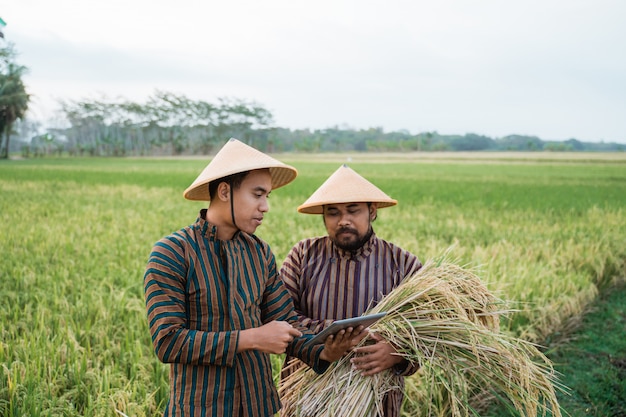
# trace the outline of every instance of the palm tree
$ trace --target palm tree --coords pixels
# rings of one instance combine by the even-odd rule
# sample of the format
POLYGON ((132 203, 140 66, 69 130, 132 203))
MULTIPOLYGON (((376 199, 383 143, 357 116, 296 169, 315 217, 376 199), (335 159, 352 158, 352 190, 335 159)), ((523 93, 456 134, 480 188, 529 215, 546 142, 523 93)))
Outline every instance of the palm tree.
POLYGON ((4 64, 4 70, 0 74, 0 142, 3 142, 0 152, 0 158, 8 159, 9 152, 10 138, 14 122, 18 119, 23 119, 28 107, 30 96, 26 91, 22 78, 28 68, 18 65, 11 62, 4 64))

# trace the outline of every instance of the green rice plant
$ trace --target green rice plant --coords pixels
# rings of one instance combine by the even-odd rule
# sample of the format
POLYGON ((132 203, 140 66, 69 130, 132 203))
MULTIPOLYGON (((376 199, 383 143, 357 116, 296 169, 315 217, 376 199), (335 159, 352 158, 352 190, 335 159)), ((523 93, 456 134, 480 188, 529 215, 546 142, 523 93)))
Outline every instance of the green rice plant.
MULTIPOLYGON (((168 367, 157 360, 150 340, 143 302, 142 276, 149 251, 157 239, 192 222, 206 203, 185 201, 181 193, 207 164, 208 157, 186 158, 67 158, 0 161, 0 301, 0 416, 62 416, 119 417, 121 413, 135 417, 161 415, 168 397, 168 367)), ((571 318, 580 315, 601 291, 626 274, 626 211, 626 154, 508 155, 473 153, 469 155, 454 154, 350 155, 284 155, 276 156, 300 170, 295 182, 272 192, 269 211, 257 233, 271 245, 279 265, 293 244, 303 238, 325 233, 321 217, 297 214, 296 208, 344 161, 399 201, 398 206, 380 211, 374 226, 377 234, 428 260, 454 244, 454 255, 464 264, 481 265, 481 280, 498 296, 515 302, 513 311, 501 318, 502 331, 540 344, 565 328, 571 318)), ((411 402, 429 403, 419 396, 435 399, 436 391, 426 389, 427 379, 418 374, 405 379, 405 416, 418 415, 411 402)), ((283 359, 273 355, 276 379, 283 359)))
MULTIPOLYGON (((492 295, 473 272, 447 260, 445 256, 437 260, 429 260, 418 273, 406 279, 368 312, 387 312, 386 316, 371 326, 370 331, 378 334, 395 346, 399 355, 420 367, 419 379, 423 382, 418 393, 411 400, 415 415, 430 416, 469 416, 476 412, 476 399, 486 391, 495 393, 494 398, 504 398, 523 415, 533 417, 550 411, 555 417, 561 415, 556 395, 556 389, 565 389, 560 384, 549 360, 532 344, 499 331, 499 316, 508 312, 502 301, 492 295)), ((354 416, 364 417, 381 415, 384 395, 395 386, 391 371, 384 371, 372 377, 365 377, 351 368, 350 360, 355 354, 351 353, 332 365, 326 373, 319 375, 306 367, 298 368, 286 380, 280 391, 285 405, 282 416, 354 416)))

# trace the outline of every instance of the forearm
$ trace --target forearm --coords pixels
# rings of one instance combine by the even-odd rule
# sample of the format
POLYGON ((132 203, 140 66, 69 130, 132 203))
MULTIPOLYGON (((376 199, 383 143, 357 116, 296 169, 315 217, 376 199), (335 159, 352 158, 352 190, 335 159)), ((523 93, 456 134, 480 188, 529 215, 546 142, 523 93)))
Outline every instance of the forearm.
POLYGON ((181 298, 182 291, 173 291, 170 285, 165 285, 158 275, 149 271, 146 276, 145 285, 147 316, 155 352, 158 358, 165 363, 179 363, 209 365, 232 366, 235 357, 237 346, 237 333, 232 331, 213 332, 189 329, 187 323, 184 302, 181 298))
POLYGON ((237 352, 237 332, 232 331, 222 332, 211 332, 190 330, 179 327, 171 326, 169 331, 165 329, 159 332, 153 337, 155 353, 160 360, 165 363, 181 363, 197 365, 207 365, 232 366, 237 352))
POLYGON ((237 353, 249 350, 260 350, 260 344, 255 336, 254 329, 247 329, 245 330, 241 330, 238 332, 237 353))

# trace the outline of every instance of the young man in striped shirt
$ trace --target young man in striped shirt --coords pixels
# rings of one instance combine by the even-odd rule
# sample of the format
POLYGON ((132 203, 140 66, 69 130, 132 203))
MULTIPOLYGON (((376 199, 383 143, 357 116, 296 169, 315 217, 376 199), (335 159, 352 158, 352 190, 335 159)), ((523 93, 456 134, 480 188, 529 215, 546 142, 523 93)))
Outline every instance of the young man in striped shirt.
MULTIPOLYGON (((299 213, 322 214, 327 236, 303 239, 290 250, 280 269, 280 275, 293 299, 300 323, 317 333, 336 320, 359 316, 392 290, 406 277, 415 274, 422 266, 418 257, 394 244, 377 237, 371 224, 377 217, 377 210, 395 205, 397 201, 391 198, 370 182, 344 164, 315 191, 307 201, 297 208, 299 213)), ((367 377, 389 369, 396 374, 398 388, 388 393, 383 404, 385 417, 399 417, 403 396, 404 377, 417 371, 417 367, 398 356, 392 345, 372 334, 374 343, 356 349, 352 364, 367 377)), ((283 381, 294 368, 284 367, 281 374, 283 381)))
POLYGON ((208 209, 201 210, 196 222, 158 241, 151 252, 144 277, 144 283, 147 314, 155 352, 161 361, 170 364, 170 393, 164 416, 273 416, 281 407, 272 374, 270 355, 283 353, 300 358, 317 372, 323 372, 331 361, 337 360, 366 334, 362 328, 347 331, 325 345, 311 346, 305 344, 313 335, 298 323, 292 301, 277 273, 275 259, 268 244, 253 234, 269 209, 267 198, 271 191, 292 181, 297 175, 296 169, 278 161, 235 139, 230 139, 184 193, 184 197, 191 200, 210 201, 208 209))

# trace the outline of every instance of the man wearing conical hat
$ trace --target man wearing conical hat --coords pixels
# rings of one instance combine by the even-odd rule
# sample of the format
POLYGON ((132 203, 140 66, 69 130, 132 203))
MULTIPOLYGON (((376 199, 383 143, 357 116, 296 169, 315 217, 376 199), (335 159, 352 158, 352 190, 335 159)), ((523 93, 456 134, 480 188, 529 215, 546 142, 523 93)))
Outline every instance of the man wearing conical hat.
MULTIPOLYGON (((336 320, 360 316, 379 301, 405 278, 414 275, 422 266, 417 256, 377 236, 372 226, 379 209, 395 206, 397 202, 348 166, 342 165, 296 210, 301 213, 322 215, 327 235, 302 240, 291 249, 281 267, 280 274, 294 301, 299 321, 314 332, 318 332, 336 320)), ((376 335, 371 335, 373 343, 357 348, 352 362, 354 367, 367 377, 390 368, 395 375, 397 388, 386 395, 384 405, 384 417, 396 417, 400 415, 403 396, 404 377, 417 371, 418 367, 397 356, 393 346, 376 335)), ((294 369, 283 367, 281 378, 284 383, 294 369)))
POLYGON ((292 301, 277 273, 275 258, 267 243, 254 235, 269 209, 267 198, 271 191, 291 182, 298 174, 295 169, 235 139, 230 139, 197 178, 184 192, 184 198, 210 202, 207 209, 202 209, 195 223, 165 237, 155 244, 149 258, 144 278, 144 284, 148 321, 156 354, 161 361, 170 364, 170 393, 164 416, 274 416, 281 406, 272 376, 270 354, 287 354, 298 357, 318 372, 323 372, 332 360, 337 360, 365 334, 360 329, 340 335, 333 341, 312 348, 304 344, 314 336, 298 323, 292 301))

